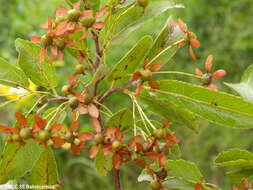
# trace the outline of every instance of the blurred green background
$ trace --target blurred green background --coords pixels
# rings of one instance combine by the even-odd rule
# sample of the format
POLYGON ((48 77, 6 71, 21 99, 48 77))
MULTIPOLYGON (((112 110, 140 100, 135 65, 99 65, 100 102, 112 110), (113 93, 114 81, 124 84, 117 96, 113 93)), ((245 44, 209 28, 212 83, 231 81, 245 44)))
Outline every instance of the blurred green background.
MULTIPOLYGON (((228 74, 223 81, 232 82, 239 82, 241 76, 246 68, 253 63, 253 5, 252 0, 185 0, 179 1, 175 1, 184 5, 185 9, 174 9, 167 12, 160 17, 145 25, 139 30, 132 33, 125 42, 121 44, 120 49, 117 44, 113 47, 118 49, 112 56, 111 61, 113 63, 120 59, 144 33, 150 34, 154 37, 158 34, 163 25, 161 17, 169 17, 171 14, 175 20, 182 18, 187 24, 189 29, 197 34, 198 39, 201 43, 201 47, 195 51, 198 58, 198 62, 194 64, 188 53, 186 48, 182 48, 165 68, 167 69, 194 73, 195 68, 198 67, 203 70, 206 57, 210 54, 214 54, 214 70, 222 68, 226 70, 228 74)), ((184 128, 176 127, 177 133, 182 142, 180 145, 183 153, 183 158, 193 161, 197 164, 207 180, 223 187, 231 188, 231 182, 225 176, 225 171, 220 168, 215 167, 213 163, 215 156, 220 152, 232 147, 243 148, 253 152, 253 145, 252 138, 253 131, 243 131, 220 127, 201 121, 199 134, 197 135, 184 128)), ((14 63, 17 57, 14 45, 14 41, 17 37, 28 39, 34 35, 43 34, 38 25, 47 21, 47 15, 53 16, 54 9, 60 5, 65 4, 63 0, 0 0, 0 56, 14 63)), ((109 177, 102 177, 94 171, 93 163, 88 159, 85 152, 83 157, 74 156, 61 150, 56 150, 56 156, 59 167, 59 171, 64 190, 95 189, 99 190, 105 189, 109 190, 113 189, 113 180, 109 177)), ((144 189, 145 184, 138 184, 136 180, 138 175, 138 169, 130 165, 123 167, 122 173, 122 182, 125 190, 130 190, 144 189)), ((14 114, 14 110, 25 110, 30 106, 26 104, 12 104, 6 107, 0 109, 0 123, 11 125, 13 121, 14 114)), ((68 73, 72 72, 73 61, 70 56, 66 56, 65 66, 57 68, 57 73, 63 77, 68 73)), ((115 96, 109 105, 118 105, 112 109, 116 111, 120 109, 120 105, 117 103, 121 97, 115 96)), ((221 90, 233 93, 230 89, 220 82, 217 84, 221 90)), ((61 78, 59 87, 66 82, 66 78, 61 78)), ((0 143, 0 153, 3 148, 3 137, 0 143)), ((89 126, 85 123, 83 127, 89 126)), ((5 98, 0 98, 2 102, 5 98)), ((33 101, 31 98, 29 102, 33 101)))

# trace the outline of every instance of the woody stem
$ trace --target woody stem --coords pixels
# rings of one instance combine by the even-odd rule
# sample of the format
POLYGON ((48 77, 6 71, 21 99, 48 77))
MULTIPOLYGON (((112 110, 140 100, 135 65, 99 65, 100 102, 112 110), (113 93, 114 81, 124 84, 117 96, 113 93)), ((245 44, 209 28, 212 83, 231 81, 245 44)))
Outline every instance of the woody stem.
POLYGON ((119 91, 122 91, 131 86, 134 86, 138 83, 135 81, 131 81, 127 83, 126 84, 116 88, 112 88, 105 93, 101 98, 99 101, 100 105, 101 104, 105 101, 105 99, 111 95, 112 94, 119 91))
MULTIPOLYGON (((100 63, 100 61, 102 57, 102 52, 100 51, 99 40, 97 34, 93 31, 91 31, 94 42, 95 43, 96 53, 98 56, 97 55, 95 65, 93 69, 93 73, 95 73, 100 63)), ((98 80, 94 85, 93 96, 95 97, 97 95, 97 91, 98 85, 101 80, 98 80)))
POLYGON ((114 174, 114 180, 115 190, 123 190, 121 189, 120 178, 120 170, 113 169, 115 170, 113 170, 114 174))

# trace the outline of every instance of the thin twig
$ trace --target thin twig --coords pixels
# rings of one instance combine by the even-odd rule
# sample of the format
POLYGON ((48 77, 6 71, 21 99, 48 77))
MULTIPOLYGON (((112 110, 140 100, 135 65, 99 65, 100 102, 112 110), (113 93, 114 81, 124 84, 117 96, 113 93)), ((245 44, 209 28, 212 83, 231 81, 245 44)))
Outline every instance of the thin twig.
POLYGON ((115 92, 122 91, 131 86, 134 86, 138 83, 135 81, 131 81, 126 84, 122 86, 115 88, 113 88, 107 91, 99 101, 101 103, 103 103, 107 97, 114 93, 115 92))
POLYGON ((42 103, 48 103, 61 102, 65 102, 69 100, 69 98, 65 97, 63 97, 59 96, 59 97, 47 99, 43 99, 39 102, 42 103))
POLYGON ((102 58, 102 54, 100 50, 98 37, 96 33, 93 31, 91 31, 93 39, 95 44, 96 52, 99 57, 96 57, 95 70, 98 68, 100 61, 101 56, 102 58))

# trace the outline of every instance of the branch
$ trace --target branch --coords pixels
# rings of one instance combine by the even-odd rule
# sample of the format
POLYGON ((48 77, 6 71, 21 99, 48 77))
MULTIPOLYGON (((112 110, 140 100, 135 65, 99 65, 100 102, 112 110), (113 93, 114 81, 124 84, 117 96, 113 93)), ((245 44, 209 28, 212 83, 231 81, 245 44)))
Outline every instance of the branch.
MULTIPOLYGON (((102 52, 100 50, 99 44, 99 40, 97 34, 93 31, 91 32, 92 34, 95 45, 97 57, 96 56, 96 61, 93 71, 95 74, 97 67, 98 69, 99 63, 100 65, 100 60, 102 56, 102 52)), ((99 80, 94 84, 93 96, 96 96, 97 92, 97 90, 99 83, 99 82, 103 79, 99 80)))
POLYGON ((115 88, 113 88, 107 91, 99 101, 99 103, 103 103, 107 97, 114 93, 115 92, 122 91, 127 88, 131 86, 135 86, 137 83, 137 81, 131 81, 126 84, 122 86, 115 88))
POLYGON ((120 177, 120 171, 115 169, 114 170, 114 180, 115 190, 121 190, 120 177))
POLYGON ((40 102, 40 104, 45 103, 49 103, 60 102, 64 102, 69 100, 70 99, 66 97, 62 97, 60 96, 56 98, 44 99, 43 98, 40 102))
POLYGON ((90 33, 92 33, 93 39, 95 44, 96 52, 98 56, 97 58, 96 56, 96 60, 95 69, 99 66, 100 60, 100 59, 102 56, 102 52, 100 51, 99 42, 97 34, 93 31, 90 33))

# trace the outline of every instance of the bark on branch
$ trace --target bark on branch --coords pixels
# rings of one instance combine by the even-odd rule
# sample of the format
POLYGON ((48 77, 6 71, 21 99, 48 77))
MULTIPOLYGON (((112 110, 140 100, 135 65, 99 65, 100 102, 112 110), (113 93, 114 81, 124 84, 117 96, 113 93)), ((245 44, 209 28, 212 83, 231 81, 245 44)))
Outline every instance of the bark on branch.
POLYGON ((127 88, 131 86, 135 86, 137 83, 137 81, 131 81, 126 84, 122 86, 115 88, 113 88, 107 91, 99 101, 99 103, 103 103, 107 97, 116 92, 121 91, 122 91, 127 88))

